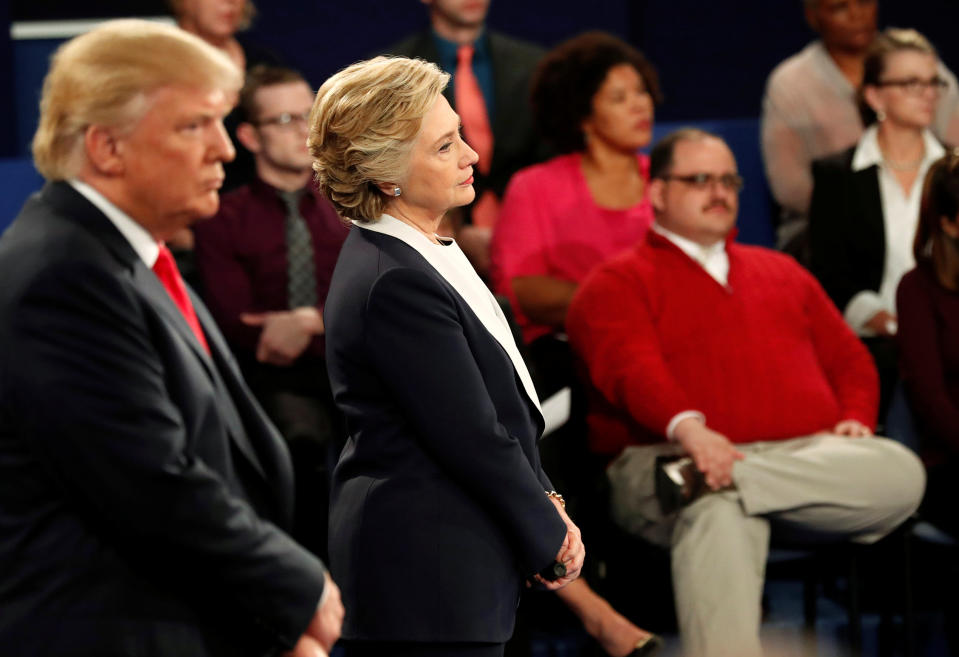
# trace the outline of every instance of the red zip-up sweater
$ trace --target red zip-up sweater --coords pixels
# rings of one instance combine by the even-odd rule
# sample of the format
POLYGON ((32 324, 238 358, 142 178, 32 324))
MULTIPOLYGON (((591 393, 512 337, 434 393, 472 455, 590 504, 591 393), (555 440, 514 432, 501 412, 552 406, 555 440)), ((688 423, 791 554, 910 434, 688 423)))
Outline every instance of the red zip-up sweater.
POLYGON ((878 378, 871 357, 812 276, 789 257, 767 249, 726 242, 730 266, 727 286, 723 286, 664 236, 651 231, 636 248, 601 265, 581 285, 569 309, 567 328, 571 344, 586 368, 590 385, 589 438, 594 451, 614 456, 627 445, 664 441, 667 423, 680 411, 695 410, 705 413, 707 425, 736 442, 786 439, 832 429, 839 420, 854 419, 874 428, 878 401, 878 378))

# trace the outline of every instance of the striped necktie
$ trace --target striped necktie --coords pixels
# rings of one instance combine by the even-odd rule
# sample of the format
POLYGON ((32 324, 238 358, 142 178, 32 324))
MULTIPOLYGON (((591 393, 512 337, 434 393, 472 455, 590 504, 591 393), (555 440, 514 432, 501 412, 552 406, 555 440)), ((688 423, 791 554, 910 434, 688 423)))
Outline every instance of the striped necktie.
POLYGON ((307 306, 316 306, 317 300, 314 251, 311 233, 299 209, 300 201, 304 194, 304 190, 290 192, 282 191, 278 192, 286 207, 285 234, 287 253, 287 268, 288 278, 287 282, 288 304, 290 309, 307 306))

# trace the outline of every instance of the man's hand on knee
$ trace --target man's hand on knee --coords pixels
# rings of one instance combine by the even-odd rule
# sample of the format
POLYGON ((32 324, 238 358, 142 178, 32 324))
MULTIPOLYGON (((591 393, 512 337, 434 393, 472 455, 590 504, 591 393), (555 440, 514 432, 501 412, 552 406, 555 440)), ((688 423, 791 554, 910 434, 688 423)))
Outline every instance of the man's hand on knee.
POLYGON ((710 429, 698 418, 687 418, 677 425, 674 432, 675 438, 692 458, 697 467, 703 474, 707 485, 714 491, 732 485, 732 472, 735 461, 743 459, 745 455, 739 451, 727 437, 710 429))
POLYGON ((849 419, 838 422, 833 430, 834 434, 842 436, 857 437, 865 437, 873 435, 872 430, 867 426, 857 420, 849 419))

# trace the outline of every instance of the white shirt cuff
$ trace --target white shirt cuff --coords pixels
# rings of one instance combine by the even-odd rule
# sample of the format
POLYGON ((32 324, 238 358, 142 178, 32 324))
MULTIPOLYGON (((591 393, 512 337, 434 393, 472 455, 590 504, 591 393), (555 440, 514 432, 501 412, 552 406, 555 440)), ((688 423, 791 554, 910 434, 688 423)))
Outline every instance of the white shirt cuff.
POLYGON ((695 418, 700 420, 705 426, 705 417, 703 413, 693 410, 686 410, 675 415, 668 424, 666 430, 666 436, 669 441, 675 441, 675 430, 680 422, 688 418, 695 418))
POLYGON ((317 611, 321 608, 328 597, 331 588, 329 585, 332 580, 330 579, 326 579, 324 575, 325 582, 322 593, 320 598, 317 604, 317 611))
POLYGON ((882 300, 875 291, 860 291, 850 300, 845 309, 843 315, 847 323, 859 336, 868 337, 874 336, 875 332, 865 325, 877 312, 885 309, 882 300))

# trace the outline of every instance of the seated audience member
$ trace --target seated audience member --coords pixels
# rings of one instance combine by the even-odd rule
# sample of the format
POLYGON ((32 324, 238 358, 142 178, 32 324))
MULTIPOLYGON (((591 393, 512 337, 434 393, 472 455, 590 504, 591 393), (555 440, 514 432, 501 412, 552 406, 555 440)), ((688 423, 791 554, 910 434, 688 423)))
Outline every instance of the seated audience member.
POLYGON ((959 153, 953 152, 932 166, 928 174, 914 249, 917 267, 902 278, 897 295, 901 374, 920 435, 921 454, 927 466, 929 482, 921 511, 923 515, 958 536, 959 526, 954 504, 959 494, 959 363, 959 153))
POLYGON ((938 75, 936 53, 926 39, 913 30, 888 29, 878 37, 869 50, 863 74, 862 105, 863 121, 868 127, 859 142, 850 149, 813 163, 814 188, 809 217, 810 225, 811 269, 850 326, 865 342, 878 366, 880 378, 880 422, 884 419, 889 400, 899 377, 894 337, 897 329, 895 294, 902 275, 916 265, 910 245, 915 234, 923 180, 930 165, 944 154, 944 149, 929 130, 945 80, 938 75))
POLYGON ((923 466, 911 452, 895 441, 871 436, 877 401, 877 376, 868 353, 845 324, 814 278, 789 257, 766 249, 733 243, 741 180, 733 154, 720 138, 692 128, 664 137, 651 153, 649 196, 657 216, 652 228, 634 249, 601 265, 585 280, 570 306, 567 324, 570 341, 586 367, 591 388, 590 436, 594 450, 607 455, 613 517, 624 529, 670 549, 678 619, 687 654, 699 657, 759 655, 760 601, 771 526, 796 534, 870 543, 889 533, 915 510, 923 493, 923 466), (658 457, 681 456, 666 465, 658 457))
MULTIPOLYGON (((641 53, 614 36, 591 31, 563 43, 544 57, 534 76, 532 98, 534 120, 541 133, 563 155, 517 172, 507 189, 492 243, 494 291, 509 298, 523 332, 540 394, 545 397, 575 380, 568 344, 556 335, 562 333, 569 300, 588 271, 611 255, 631 245, 644 234, 653 218, 646 194, 648 158, 636 151, 651 139, 654 102, 660 98, 656 72, 641 53)), ((557 594, 575 611, 589 631, 611 655, 631 654, 628 649, 651 636, 620 615, 581 579, 557 594)), ((546 461, 566 456, 551 454, 565 439, 558 435, 540 447, 546 461)))
POLYGON ((179 27, 197 36, 227 54, 240 70, 247 70, 260 63, 273 63, 273 55, 239 37, 237 33, 248 28, 256 11, 252 0, 168 0, 172 12, 179 27))
POLYGON ((537 46, 488 29, 485 23, 490 0, 477 0, 467 3, 457 0, 421 0, 429 9, 430 29, 413 35, 386 49, 385 53, 423 59, 434 63, 453 77, 444 94, 461 119, 465 138, 480 158, 474 170, 475 201, 465 209, 465 217, 458 210, 452 227, 458 242, 480 275, 486 278, 489 274, 489 244, 493 227, 497 220, 500 200, 511 177, 519 169, 544 158, 544 150, 533 129, 528 104, 530 76, 545 50, 537 46))
POLYGON ((328 495, 327 452, 341 440, 339 415, 332 400, 324 357, 324 327, 321 312, 339 250, 349 231, 328 201, 318 193, 312 181, 312 159, 306 147, 307 119, 314 98, 310 88, 298 72, 283 68, 259 66, 250 71, 240 96, 238 138, 255 157, 257 177, 252 183, 224 195, 218 215, 195 226, 197 261, 208 305, 231 346, 252 389, 289 444, 297 474, 298 498, 295 533, 299 540, 320 554, 325 553, 328 495))
POLYGON ((492 244, 494 291, 509 298, 534 362, 540 370, 557 350, 556 335, 563 333, 568 305, 578 286, 590 270, 609 257, 631 246, 643 236, 654 218, 647 194, 648 158, 637 150, 650 142, 655 103, 660 97, 656 72, 642 54, 614 36, 591 31, 561 44, 544 58, 534 78, 532 100, 535 122, 544 136, 562 155, 520 171, 509 184, 492 244))
MULTIPOLYGON (((845 149, 855 144, 862 134, 864 127, 857 109, 857 91, 862 83, 865 58, 869 47, 876 35, 877 0, 804 0, 806 21, 821 37, 776 67, 769 77, 762 106, 761 145, 768 179, 772 192, 782 211, 776 246, 795 256, 804 264, 808 263, 807 216, 812 190, 811 164, 814 160, 845 149)), ((936 135, 950 143, 959 143, 959 90, 953 74, 940 63, 938 75, 948 82, 933 125, 936 135)))

